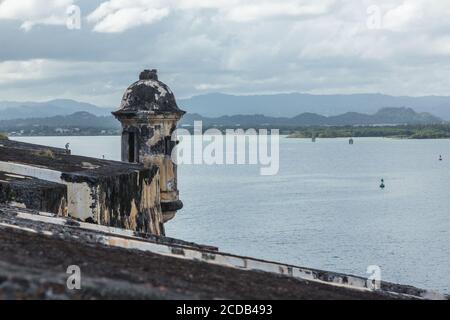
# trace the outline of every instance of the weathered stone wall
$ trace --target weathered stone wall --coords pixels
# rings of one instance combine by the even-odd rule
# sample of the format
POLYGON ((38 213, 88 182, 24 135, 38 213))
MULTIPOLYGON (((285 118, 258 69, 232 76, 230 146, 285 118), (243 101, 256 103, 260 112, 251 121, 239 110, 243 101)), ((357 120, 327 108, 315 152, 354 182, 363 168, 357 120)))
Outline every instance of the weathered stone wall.
POLYGON ((65 185, 37 179, 31 177, 16 175, 5 172, 0 172, 0 204, 7 204, 56 214, 60 216, 67 216, 67 188, 65 185))
POLYGON ((86 214, 83 220, 90 222, 147 233, 159 235, 164 235, 163 221, 161 211, 158 167, 108 176, 102 176, 94 178, 90 176, 67 173, 62 174, 61 179, 69 185, 76 186, 82 185, 83 189, 87 190, 89 200, 83 200, 89 207, 84 210, 86 214))
MULTIPOLYGON (((63 153, 48 155, 42 155, 35 150, 0 146, 0 170, 19 175, 27 176, 63 185, 66 189, 66 195, 67 203, 64 209, 59 210, 61 215, 68 215, 79 220, 159 235, 164 235, 163 218, 160 201, 159 168, 155 166, 145 168, 141 165, 116 162, 68 155, 63 153)), ((28 208, 36 208, 36 206, 24 205, 28 208)))
POLYGON ((177 167, 173 162, 171 157, 173 149, 176 145, 176 141, 172 141, 172 135, 176 128, 179 117, 175 116, 159 115, 153 115, 150 117, 145 115, 131 119, 122 119, 123 128, 122 143, 122 161, 130 161, 130 151, 135 154, 133 156, 136 162, 143 163, 147 168, 156 165, 160 170, 161 203, 164 215, 164 221, 166 222, 174 217, 176 211, 181 209, 183 205, 179 199, 179 195, 177 177, 177 167), (130 133, 135 139, 134 144, 130 146, 130 133))
POLYGON ((82 267, 83 277, 82 290, 75 290, 86 298, 93 298, 88 294, 93 287, 110 298, 160 298, 169 293, 183 294, 184 299, 202 298, 207 299, 448 299, 448 297, 437 293, 412 287, 381 282, 379 289, 373 291, 371 281, 362 277, 312 269, 224 253, 185 243, 138 238, 123 231, 73 221, 29 212, 29 210, 4 208, 0 206, 0 278, 4 280, 0 287, 0 298, 17 290, 19 294, 29 294, 32 298, 36 294, 51 296, 59 292, 63 294, 64 290, 51 290, 51 283, 59 283, 60 288, 66 288, 67 277, 62 278, 57 275, 65 274, 67 266, 72 265, 74 261, 85 261, 82 267), (152 289, 157 289, 163 296, 151 297, 152 289), (132 296, 136 289, 147 294, 146 296, 132 296), (116 296, 112 292, 122 293, 116 296))
POLYGON ((70 150, 67 150, 62 148, 58 148, 47 146, 28 143, 15 141, 13 140, 3 140, 0 142, 0 146, 4 147, 21 149, 24 150, 28 150, 34 152, 43 152, 50 151, 55 155, 66 154, 70 154, 70 150))

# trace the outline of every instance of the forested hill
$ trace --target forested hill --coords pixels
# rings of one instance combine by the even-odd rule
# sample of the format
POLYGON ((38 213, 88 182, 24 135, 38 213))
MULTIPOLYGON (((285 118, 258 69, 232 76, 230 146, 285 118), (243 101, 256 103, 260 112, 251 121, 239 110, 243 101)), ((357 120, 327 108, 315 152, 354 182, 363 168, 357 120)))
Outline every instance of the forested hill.
MULTIPOLYGON (((261 115, 246 115, 224 116, 216 118, 209 118, 194 114, 186 114, 180 123, 180 126, 189 126, 193 125, 194 121, 202 121, 204 127, 228 127, 232 128, 239 127, 251 128, 256 127, 269 127, 292 128, 314 126, 329 126, 400 125, 422 125, 443 124, 443 120, 428 113, 418 113, 411 109, 407 108, 384 108, 372 115, 357 113, 347 113, 335 116, 325 116, 312 113, 304 113, 292 118, 280 117, 269 117, 261 115)), ((120 124, 113 116, 98 116, 85 112, 77 112, 73 114, 64 116, 56 116, 44 118, 37 118, 6 120, 0 120, 0 132, 22 132, 22 134, 27 134, 39 132, 46 134, 56 130, 61 133, 68 133, 66 129, 73 131, 82 132, 88 131, 92 132, 105 130, 109 133, 119 132, 120 124)))

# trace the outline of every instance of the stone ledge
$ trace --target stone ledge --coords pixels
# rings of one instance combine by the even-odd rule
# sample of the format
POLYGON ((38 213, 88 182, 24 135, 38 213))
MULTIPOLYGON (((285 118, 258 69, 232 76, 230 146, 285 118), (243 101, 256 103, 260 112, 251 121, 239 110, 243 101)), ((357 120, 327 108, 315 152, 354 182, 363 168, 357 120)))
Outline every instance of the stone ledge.
MULTIPOLYGON (((72 265, 76 261, 81 264, 86 276, 93 278, 108 278, 127 282, 132 289, 153 288, 163 286, 166 292, 177 292, 191 299, 213 299, 217 298, 232 299, 439 299, 445 299, 449 297, 432 292, 412 287, 393 284, 383 282, 380 290, 372 291, 365 287, 366 280, 359 277, 293 266, 262 260, 174 245, 159 244, 117 235, 109 235, 91 230, 83 230, 75 226, 52 225, 46 222, 28 221, 18 216, 17 211, 6 208, 0 211, 0 240, 3 244, 0 248, 0 261, 20 261, 21 265, 29 268, 29 272, 38 273, 44 270, 59 270, 63 264, 72 265)), ((128 298, 126 293, 122 293, 124 298, 128 298)))

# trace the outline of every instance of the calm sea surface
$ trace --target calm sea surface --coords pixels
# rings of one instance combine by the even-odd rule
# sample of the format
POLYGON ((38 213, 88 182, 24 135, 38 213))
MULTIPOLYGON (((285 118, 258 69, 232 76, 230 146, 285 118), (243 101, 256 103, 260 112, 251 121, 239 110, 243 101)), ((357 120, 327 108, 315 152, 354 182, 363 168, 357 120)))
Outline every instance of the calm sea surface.
MULTIPOLYGON (((312 141, 282 138, 280 148, 280 173, 275 176, 260 176, 258 166, 226 166, 184 165, 179 168, 179 187, 185 207, 165 228, 168 236, 219 246, 224 251, 305 266, 360 275, 365 275, 367 265, 379 265, 382 269, 382 279, 450 293, 450 140, 425 140, 357 139, 352 147, 345 138, 312 141), (386 190, 379 190, 380 178, 385 178, 386 190), (437 161, 441 153, 445 161, 437 161)), ((30 137, 16 140, 61 147, 70 142, 74 154, 120 160, 120 137, 30 137)))

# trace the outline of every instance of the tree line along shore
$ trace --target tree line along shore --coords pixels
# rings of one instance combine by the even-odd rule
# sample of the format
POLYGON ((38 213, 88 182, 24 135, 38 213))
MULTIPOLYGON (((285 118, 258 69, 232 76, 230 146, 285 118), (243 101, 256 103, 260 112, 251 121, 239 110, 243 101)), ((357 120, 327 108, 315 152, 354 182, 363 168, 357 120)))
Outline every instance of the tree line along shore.
POLYGON ((419 125, 385 126, 360 126, 356 127, 352 126, 336 127, 310 127, 298 128, 287 136, 290 138, 329 138, 372 137, 398 138, 401 139, 450 139, 450 124, 443 124, 441 125, 419 125))
MULTIPOLYGON (((450 139, 450 124, 441 124, 439 125, 408 125, 386 126, 314 126, 296 127, 276 126, 270 125, 253 128, 258 129, 264 128, 269 129, 279 129, 281 135, 286 135, 290 138, 340 138, 377 137, 407 139, 450 139)), ((71 128, 57 129, 45 127, 35 127, 31 130, 23 130, 18 132, 0 133, 0 140, 7 139, 8 135, 11 136, 104 136, 119 135, 120 131, 114 128, 107 129, 101 128, 71 128)), ((205 126, 204 130, 214 128, 224 132, 227 130, 223 127, 205 126)), ((238 129, 247 130, 250 128, 239 126, 231 127, 226 129, 238 129)), ((193 128, 186 128, 189 132, 193 128)))

